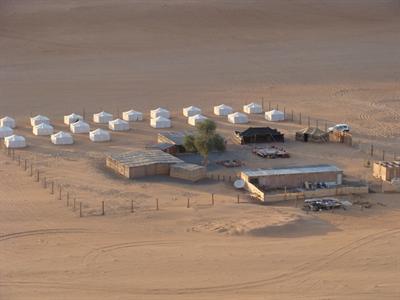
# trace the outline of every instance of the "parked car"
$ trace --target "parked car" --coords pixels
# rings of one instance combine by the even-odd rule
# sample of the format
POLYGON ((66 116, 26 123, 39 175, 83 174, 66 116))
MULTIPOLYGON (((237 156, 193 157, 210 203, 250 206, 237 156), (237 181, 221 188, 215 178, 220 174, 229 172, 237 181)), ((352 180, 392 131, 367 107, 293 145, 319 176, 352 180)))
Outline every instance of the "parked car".
POLYGON ((336 125, 328 128, 328 132, 332 132, 336 131, 337 132, 349 132, 350 130, 350 126, 346 124, 338 124, 336 125))

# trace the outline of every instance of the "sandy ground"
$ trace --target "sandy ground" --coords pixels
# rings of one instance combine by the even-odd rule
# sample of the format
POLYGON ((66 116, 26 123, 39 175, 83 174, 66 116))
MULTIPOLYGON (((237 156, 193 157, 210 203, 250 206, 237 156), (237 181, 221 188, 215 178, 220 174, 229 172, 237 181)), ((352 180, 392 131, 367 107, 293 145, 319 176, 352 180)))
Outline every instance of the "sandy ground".
MULTIPOLYGON (((229 184, 207 181, 195 185, 162 177, 135 181, 124 180, 104 170, 105 154, 142 148, 154 142, 157 131, 148 126, 148 110, 162 105, 173 112, 173 129, 189 129, 181 112, 182 107, 194 104, 211 117, 213 104, 227 103, 239 111, 243 103, 262 100, 305 116, 352 124, 356 140, 385 148, 389 152, 399 152, 400 66, 400 6, 398 1, 350 0, 346 1, 308 0, 284 1, 97 1, 3 0, 0 4, 0 115, 15 116, 19 124, 16 132, 27 137, 29 148, 16 152, 33 162, 49 179, 62 184, 78 202, 83 201, 84 218, 80 218, 64 200, 57 200, 0 152, 0 299, 216 299, 398 299, 400 295, 399 235, 400 231, 398 195, 371 194, 364 199, 374 204, 368 211, 357 207, 336 213, 306 214, 292 203, 264 206, 249 203, 246 193, 239 194, 242 203, 236 204, 237 193, 229 184), (91 114, 102 109, 118 114, 132 108, 145 112, 146 120, 124 133, 114 133, 110 143, 92 144, 85 135, 76 135, 74 146, 56 147, 45 137, 34 137, 27 123, 30 114, 48 114, 57 130, 66 130, 61 117, 72 112, 91 114), (106 216, 99 216, 101 201, 106 202, 106 216), (216 195, 216 206, 210 206, 210 192, 216 195), (160 200, 160 211, 155 210, 155 198, 160 200), (186 209, 187 197, 192 206, 186 209), (135 213, 130 213, 132 201, 135 213)), ((305 125, 286 122, 276 126, 288 137, 286 148, 293 154, 291 159, 270 161, 257 158, 237 145, 229 144, 226 156, 246 160, 248 168, 315 163, 335 163, 351 177, 370 180, 369 170, 362 167, 367 155, 359 149, 335 145, 307 145, 293 142, 293 132, 305 125)), ((220 132, 229 138, 232 130, 248 127, 228 124, 225 119, 214 117, 220 132)), ((251 125, 265 125, 261 116, 251 116, 251 125)), ((213 170, 233 176, 240 170, 213 170)))

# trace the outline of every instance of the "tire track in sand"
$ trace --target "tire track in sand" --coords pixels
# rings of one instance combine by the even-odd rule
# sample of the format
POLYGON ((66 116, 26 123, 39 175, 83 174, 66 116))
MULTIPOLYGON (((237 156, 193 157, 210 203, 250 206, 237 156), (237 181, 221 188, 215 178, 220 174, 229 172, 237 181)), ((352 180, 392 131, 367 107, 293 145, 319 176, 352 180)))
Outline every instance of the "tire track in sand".
POLYGON ((28 237, 40 235, 62 234, 79 233, 83 233, 87 232, 87 230, 82 228, 56 228, 52 229, 42 229, 26 231, 17 232, 1 235, 0 236, 0 242, 5 241, 10 239, 14 239, 28 237))

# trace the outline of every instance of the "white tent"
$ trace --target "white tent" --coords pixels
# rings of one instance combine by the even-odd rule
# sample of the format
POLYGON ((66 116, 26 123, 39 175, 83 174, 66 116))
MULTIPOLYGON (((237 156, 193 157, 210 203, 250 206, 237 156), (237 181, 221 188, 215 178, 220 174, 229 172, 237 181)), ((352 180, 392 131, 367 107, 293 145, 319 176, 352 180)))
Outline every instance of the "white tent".
POLYGON ((74 143, 74 141, 72 135, 69 133, 63 132, 61 131, 57 133, 52 135, 51 136, 51 141, 53 144, 60 145, 69 145, 74 143))
POLYGON ((90 130, 90 125, 85 122, 81 120, 79 121, 70 125, 70 129, 72 133, 88 133, 90 130))
POLYGON ((283 112, 276 110, 270 110, 272 111, 265 112, 265 119, 269 121, 283 121, 285 118, 285 116, 283 112))
POLYGON ((249 121, 247 115, 244 114, 239 112, 234 112, 236 113, 229 114, 228 117, 228 121, 231 123, 237 124, 241 124, 248 123, 249 121))
POLYGON ((200 108, 194 106, 191 106, 183 108, 183 114, 185 117, 189 117, 201 114, 202 112, 200 108))
POLYGON ((151 127, 156 128, 170 128, 171 126, 171 120, 167 118, 160 116, 159 117, 150 119, 150 123, 151 127))
POLYGON ((220 116, 226 116, 232 113, 233 113, 233 108, 224 104, 220 104, 222 105, 214 106, 214 114, 220 116))
POLYGON ((42 123, 38 125, 33 127, 33 134, 38 136, 42 136, 49 135, 53 134, 54 130, 52 126, 48 124, 44 123, 42 123))
POLYGON ((133 110, 128 110, 130 111, 123 112, 123 120, 128 121, 142 121, 143 119, 143 113, 133 110))
POLYGON ((12 136, 6 137, 4 139, 4 143, 7 148, 22 148, 26 147, 26 141, 24 137, 23 136, 13 135, 12 136))
POLYGON ((0 119, 0 126, 3 127, 5 126, 10 128, 12 129, 16 127, 16 123, 15 119, 14 119, 10 117, 7 116, 0 119))
POLYGON ((13 135, 13 129, 7 126, 1 126, 0 129, 0 138, 3 138, 13 135))
POLYGON ((36 116, 31 118, 30 117, 31 126, 36 126, 42 123, 49 124, 50 124, 50 119, 45 116, 39 115, 36 116))
POLYGON ((190 116, 188 119, 188 124, 189 124, 193 126, 195 126, 200 123, 208 119, 208 118, 200 114, 196 114, 198 115, 190 116))
POLYGON ((76 122, 80 120, 83 120, 83 117, 80 115, 73 113, 72 114, 64 116, 64 123, 68 125, 69 125, 76 122))
POLYGON ((93 115, 93 122, 97 123, 106 124, 113 119, 113 115, 109 113, 103 111, 98 113, 97 113, 93 115))
POLYGON ((90 132, 89 135, 90 140, 94 142, 102 142, 109 141, 111 140, 111 136, 109 132, 109 131, 101 129, 97 129, 95 130, 90 132))
POLYGON ((156 119, 157 117, 161 117, 169 119, 170 117, 170 112, 167 110, 163 108, 158 108, 150 111, 150 115, 152 119, 156 119))
POLYGON ((114 120, 109 122, 109 129, 113 130, 114 131, 126 131, 130 129, 130 126, 128 122, 120 119, 116 119, 114 120))
POLYGON ((248 104, 243 106, 243 110, 245 113, 252 114, 259 114, 263 112, 263 110, 262 105, 258 104, 253 102, 253 103, 248 104))

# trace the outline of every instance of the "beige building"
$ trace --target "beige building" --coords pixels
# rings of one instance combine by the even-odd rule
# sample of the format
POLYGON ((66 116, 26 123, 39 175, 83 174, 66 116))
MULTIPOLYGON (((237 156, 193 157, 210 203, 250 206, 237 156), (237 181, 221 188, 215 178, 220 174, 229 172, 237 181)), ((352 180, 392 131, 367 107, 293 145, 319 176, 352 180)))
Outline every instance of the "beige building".
POLYGON ((171 165, 170 170, 170 176, 174 178, 177 178, 191 181, 195 182, 205 178, 206 176, 206 168, 203 166, 198 165, 189 163, 181 163, 177 164, 171 165))
POLYGON ((373 167, 373 176, 384 181, 390 181, 395 178, 400 178, 400 161, 390 161, 392 162, 384 161, 377 161, 379 162, 374 162, 373 167))

